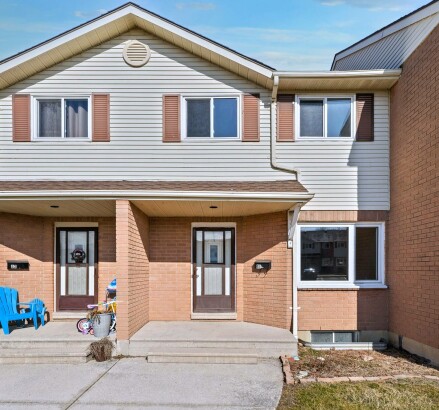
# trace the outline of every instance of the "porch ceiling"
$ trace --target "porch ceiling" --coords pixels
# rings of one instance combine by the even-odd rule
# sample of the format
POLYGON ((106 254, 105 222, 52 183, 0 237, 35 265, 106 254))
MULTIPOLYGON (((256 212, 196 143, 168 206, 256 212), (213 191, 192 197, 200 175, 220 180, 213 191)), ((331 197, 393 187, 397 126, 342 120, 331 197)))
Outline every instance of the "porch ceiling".
POLYGON ((12 213, 36 216, 53 217, 111 217, 115 215, 115 201, 107 200, 66 200, 55 199, 51 200, 4 200, 0 201, 0 212, 12 213), (58 206, 58 208, 52 208, 52 206, 58 206))
MULTIPOLYGON (((281 202, 259 201, 232 201, 198 200, 194 201, 186 200, 153 200, 136 200, 132 202, 147 215, 151 217, 236 217, 285 211, 292 207, 295 203, 291 201, 281 202)), ((115 200, 63 200, 55 199, 53 200, 12 200, 0 201, 0 212, 47 217, 115 217, 115 200), (59 206, 53 209, 52 206, 59 206)))
POLYGON ((212 200, 198 201, 164 200, 149 200, 145 201, 137 200, 132 202, 147 215, 151 217, 236 217, 278 212, 287 210, 295 204, 290 201, 286 202, 281 202, 239 201, 220 201, 212 200))

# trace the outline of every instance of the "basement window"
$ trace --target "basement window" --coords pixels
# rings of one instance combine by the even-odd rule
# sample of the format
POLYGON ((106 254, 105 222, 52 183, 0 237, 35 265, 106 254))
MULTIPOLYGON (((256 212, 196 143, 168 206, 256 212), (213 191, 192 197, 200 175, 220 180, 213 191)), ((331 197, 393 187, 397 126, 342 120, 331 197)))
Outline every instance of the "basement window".
POLYGON ((311 331, 311 343, 348 343, 357 342, 358 336, 357 332, 353 331, 328 331, 324 332, 320 331, 311 331))

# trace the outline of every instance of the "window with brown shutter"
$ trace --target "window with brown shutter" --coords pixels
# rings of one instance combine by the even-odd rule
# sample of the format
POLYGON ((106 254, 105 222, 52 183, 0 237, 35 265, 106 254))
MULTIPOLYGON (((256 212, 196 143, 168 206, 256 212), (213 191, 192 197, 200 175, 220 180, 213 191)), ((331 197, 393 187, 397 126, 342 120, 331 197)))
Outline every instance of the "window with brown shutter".
POLYGON ((371 93, 367 94, 356 94, 356 121, 357 125, 356 136, 356 140, 361 142, 374 141, 374 94, 371 93))
POLYGON ((259 127, 260 119, 260 98, 259 94, 247 94, 243 96, 243 124, 242 141, 247 142, 256 142, 260 140, 260 125, 259 127))
POLYGON ((180 117, 180 95, 163 95, 163 104, 162 102, 163 116, 162 120, 163 122, 163 142, 181 142, 180 117))
POLYGON ((295 140, 294 127, 294 107, 295 95, 278 95, 277 108, 277 141, 284 142, 290 142, 295 140))
POLYGON ((12 102, 13 142, 27 142, 31 141, 30 114, 30 95, 26 94, 15 94, 12 98, 12 102))
POLYGON ((110 142, 110 94, 93 94, 92 97, 93 116, 92 123, 92 142, 110 142))

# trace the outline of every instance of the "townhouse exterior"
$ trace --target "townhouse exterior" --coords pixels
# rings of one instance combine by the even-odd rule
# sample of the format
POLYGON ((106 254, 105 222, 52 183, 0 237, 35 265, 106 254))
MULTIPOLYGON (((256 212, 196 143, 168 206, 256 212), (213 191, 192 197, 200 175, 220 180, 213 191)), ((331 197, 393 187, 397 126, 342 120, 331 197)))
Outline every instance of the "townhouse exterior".
MULTIPOLYGON (((406 209, 412 200, 414 216, 424 202, 412 197, 405 178, 429 200, 428 180, 423 191, 408 164, 414 155, 424 159, 426 154, 405 148, 407 132, 416 140, 416 127, 409 133, 404 122, 419 103, 403 98, 415 86, 421 99, 427 98, 417 83, 418 60, 414 56, 435 51, 435 42, 429 38, 407 59, 412 75, 399 67, 362 68, 329 72, 280 72, 130 3, 0 63, 0 266, 0 285, 18 288, 22 299, 41 297, 53 316, 85 309, 86 304, 104 299, 106 286, 116 276, 118 284, 118 341, 125 342, 150 321, 224 320, 250 322, 291 330, 296 337, 313 343, 330 342, 378 341, 403 335, 431 347, 433 359, 438 335, 422 327, 423 339, 418 339, 407 322, 401 323, 401 296, 427 316, 427 307, 420 308, 408 290, 414 270, 425 276, 413 258, 420 257, 433 278, 424 285, 432 290, 437 284, 429 257, 406 252, 405 232, 412 223, 406 209), (402 141, 396 148, 390 138, 402 141), (404 282, 399 279, 404 265, 404 282)), ((429 150, 430 160, 424 164, 431 178, 435 178, 434 150, 429 150)), ((435 229, 434 214, 428 214, 429 225, 418 229, 435 229)), ((435 136, 434 122, 428 129, 435 136)), ((421 243, 417 252, 427 252, 421 243)))
POLYGON ((439 5, 437 1, 433 1, 405 18, 396 22, 336 55, 332 69, 336 70, 385 69, 403 67, 399 81, 390 89, 390 188, 390 207, 388 229, 388 264, 386 273, 389 290, 389 338, 393 345, 403 348, 439 363, 439 283, 438 278, 439 248, 437 242, 439 235, 437 222, 439 177, 438 173, 439 125, 437 114, 438 101, 439 43, 439 5))

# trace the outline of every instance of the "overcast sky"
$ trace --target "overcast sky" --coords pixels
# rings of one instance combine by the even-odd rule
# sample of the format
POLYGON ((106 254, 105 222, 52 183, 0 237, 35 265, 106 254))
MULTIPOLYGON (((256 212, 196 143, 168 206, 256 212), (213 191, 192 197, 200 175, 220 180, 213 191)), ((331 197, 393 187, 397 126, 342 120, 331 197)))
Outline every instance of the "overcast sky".
MULTIPOLYGON (((329 70, 335 53, 428 2, 424 0, 212 0, 208 1, 174 0, 136 0, 137 4, 238 51, 263 62, 277 69, 300 70, 329 70)), ((115 0, 0 0, 0 59, 5 58, 119 6, 126 2, 115 0)))

